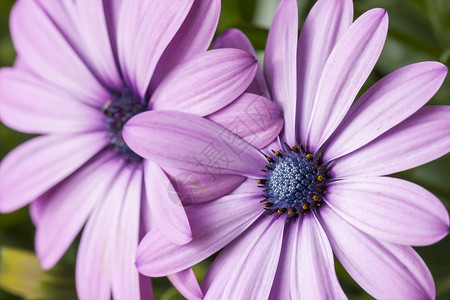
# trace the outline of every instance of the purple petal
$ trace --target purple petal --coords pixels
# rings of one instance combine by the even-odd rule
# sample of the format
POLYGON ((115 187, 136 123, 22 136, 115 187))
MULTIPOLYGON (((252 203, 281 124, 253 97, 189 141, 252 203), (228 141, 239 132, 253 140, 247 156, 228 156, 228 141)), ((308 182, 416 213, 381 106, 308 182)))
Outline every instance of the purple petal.
POLYGON ((167 276, 170 281, 185 298, 191 300, 203 299, 203 294, 201 290, 196 277, 191 267, 186 270, 173 274, 167 276))
POLYGON ((134 264, 134 260, 138 241, 139 229, 139 209, 142 175, 141 171, 137 171, 133 168, 125 167, 115 179, 114 183, 110 188, 109 194, 105 197, 103 202, 99 204, 89 219, 82 235, 77 257, 76 280, 79 299, 83 300, 93 299, 110 300, 111 287, 115 299, 134 299, 139 298, 139 279, 137 270, 134 264))
POLYGON ((164 1, 154 1, 139 0, 135 1, 124 1, 120 10, 117 37, 118 50, 119 60, 126 83, 130 87, 142 97, 144 97, 148 87, 151 78, 158 62, 162 54, 179 29, 187 15, 194 1, 190 0, 164 1))
POLYGON ((108 141, 106 134, 102 132, 96 132, 79 135, 45 136, 35 138, 21 145, 7 155, 2 161, 0 165, 0 211, 4 213, 13 211, 28 204, 75 171, 104 147, 108 141))
POLYGON ((137 265, 140 272, 148 276, 163 276, 184 270, 194 265, 213 254, 232 241, 249 227, 263 212, 263 206, 259 202, 261 198, 261 192, 255 180, 249 179, 238 188, 230 194, 212 201, 185 208, 190 222, 194 240, 185 245, 177 245, 170 242, 167 238, 157 231, 150 231, 141 242, 138 249, 137 265))
MULTIPOLYGON (((114 256, 112 261, 108 262, 114 266, 111 272, 112 279, 111 284, 113 299, 140 299, 141 290, 139 274, 136 267, 135 262, 136 255, 139 239, 140 215, 141 192, 143 185, 143 173, 141 168, 137 168, 129 180, 126 192, 123 199, 115 235, 114 236, 114 256)), ((114 199, 105 199, 109 201, 114 199)))
POLYGON ((188 219, 185 212, 183 205, 176 191, 164 172, 156 163, 146 160, 144 162, 144 177, 146 194, 151 213, 151 217, 155 228, 156 228, 173 243, 182 245, 192 241, 192 235, 188 219))
POLYGON ((332 178, 341 178, 362 176, 375 176, 391 174, 415 167, 436 159, 449 152, 450 148, 450 107, 446 106, 428 106, 421 109, 406 120, 362 148, 336 160, 332 170, 332 178))
POLYGON ((283 0, 279 5, 271 27, 269 32, 264 59, 264 73, 273 100, 279 104, 284 112, 285 124, 284 131, 285 141, 291 145, 295 145, 295 127, 296 101, 297 85, 296 78, 297 72, 296 68, 297 62, 298 18, 298 9, 296 0, 283 0))
POLYGON ((365 177, 333 182, 327 185, 326 201, 340 216, 359 229, 377 238, 396 243, 408 245, 421 246, 432 244, 438 241, 447 235, 449 226, 449 217, 443 204, 431 193, 419 186, 404 180, 386 177, 365 177))
POLYGON ((330 55, 324 67, 318 86, 313 108, 311 113, 307 141, 312 150, 316 151, 322 144, 333 132, 342 120, 353 102, 358 92, 369 75, 373 68, 382 50, 386 37, 388 26, 388 17, 386 11, 382 9, 372 9, 361 16, 352 24, 339 40, 330 55))
POLYGON ((71 95, 54 88, 54 86, 27 74, 23 72, 18 72, 8 68, 3 68, 0 73, 0 117, 3 123, 16 130, 28 133, 67 133, 98 130, 105 129, 104 118, 99 110, 86 105, 77 101, 71 95))
MULTIPOLYGON (((227 48, 231 48, 240 49, 245 51, 256 57, 256 53, 251 43, 244 33, 237 29, 229 29, 219 36, 217 38, 214 43, 212 47, 214 49, 227 48)), ((247 92, 260 95, 270 99, 270 96, 266 82, 260 66, 258 65, 257 71, 255 77, 253 81, 247 89, 247 92)))
POLYGON ((229 175, 207 174, 183 170, 183 169, 164 167, 164 170, 168 176, 184 205, 191 205, 212 200, 227 194, 239 186, 245 179, 245 177, 237 175, 229 175))
POLYGON ((319 0, 312 8, 302 28, 298 43, 297 62, 297 76, 298 80, 297 101, 297 126, 298 134, 302 143, 306 144, 307 131, 310 120, 310 116, 313 108, 319 82, 324 66, 337 42, 352 23, 353 19, 353 4, 351 0, 331 1, 319 0))
POLYGON ((337 130, 327 142, 322 150, 324 153, 324 161, 328 161, 349 153, 363 146, 404 120, 414 113, 426 103, 437 91, 444 80, 447 73, 447 67, 437 62, 424 62, 407 66, 396 71, 385 77, 368 90, 356 103, 350 110, 337 130))
POLYGON ((69 28, 74 32, 69 37, 77 36, 77 30, 72 24, 69 17, 73 10, 69 1, 61 5, 56 3, 51 15, 48 11, 49 7, 44 5, 38 1, 25 0, 16 2, 11 13, 11 32, 15 48, 23 61, 36 74, 50 82, 85 100, 89 104, 100 107, 107 101, 109 94, 102 86, 81 58, 68 39, 69 28), (59 15, 66 17, 66 28, 58 23, 51 16, 59 15))
POLYGON ((189 13, 178 31, 170 43, 167 47, 158 63, 153 77, 151 83, 152 91, 156 88, 164 77, 179 63, 197 54, 207 50, 211 42, 218 24, 221 4, 219 0, 195 0, 189 13))
POLYGON ((282 219, 268 218, 259 220, 240 237, 234 241, 223 250, 214 262, 210 270, 206 276, 205 281, 211 283, 206 289, 205 300, 210 299, 267 299, 269 295, 278 265, 283 238, 283 232, 285 221, 282 219))
POLYGON ((296 228, 297 233, 294 235, 292 248, 295 249, 291 251, 293 257, 291 263, 291 274, 290 278, 291 288, 291 295, 293 299, 347 299, 337 279, 334 268, 334 262, 333 253, 327 237, 316 218, 312 214, 308 214, 302 217, 301 223, 290 225, 296 228))
POLYGON ((128 146, 135 152, 141 156, 156 162, 162 166, 168 166, 208 174, 233 174, 259 178, 263 175, 261 170, 265 164, 265 159, 256 149, 228 130, 217 124, 201 117, 176 111, 148 111, 140 114, 132 118, 125 126, 123 132, 124 138, 128 146))
POLYGON ((341 263, 353 279, 367 292, 376 299, 435 299, 435 289, 433 279, 424 262, 411 247, 378 241, 372 237, 360 231, 341 218, 327 205, 323 205, 320 209, 319 219, 330 241, 333 251, 341 263))
MULTIPOLYGON (((283 235, 283 242, 277 269, 273 282, 270 294, 268 298, 269 300, 288 299, 293 299, 291 296, 291 285, 290 281, 291 273, 291 266, 294 264, 290 261, 294 258, 293 252, 296 251, 292 245, 297 242, 293 239, 297 239, 297 226, 292 226, 286 225, 283 235)), ((210 277, 206 277, 202 282, 202 286, 210 285, 211 283, 206 280, 210 277)), ((209 273, 212 273, 212 268, 210 268, 209 273)))
POLYGON ((113 51, 117 49, 112 45, 115 41, 115 24, 112 22, 118 22, 115 18, 121 2, 117 0, 110 1, 96 0, 77 0, 76 3, 78 16, 77 20, 77 24, 84 41, 84 46, 89 54, 90 62, 95 68, 98 73, 107 86, 116 90, 122 90, 122 80, 116 62, 116 58, 113 51))
POLYGON ((117 160, 111 160, 111 153, 105 153, 98 157, 91 163, 86 165, 60 184, 39 198, 37 202, 43 203, 40 214, 39 222, 37 226, 35 240, 35 249, 38 256, 44 269, 50 269, 57 263, 78 234, 94 207, 101 202, 107 193, 109 187, 124 162, 117 160))
POLYGON ((161 83, 155 91, 150 100, 150 105, 152 109, 159 110, 176 110, 203 116, 210 114, 222 108, 232 102, 245 91, 254 78, 257 66, 257 61, 253 56, 241 50, 235 49, 219 49, 202 53, 178 65, 161 83))
POLYGON ((245 93, 229 105, 218 111, 208 116, 208 118, 216 123, 221 125, 240 137, 257 149, 262 149, 272 142, 279 134, 283 126, 283 113, 277 104, 267 98, 253 94, 245 93))

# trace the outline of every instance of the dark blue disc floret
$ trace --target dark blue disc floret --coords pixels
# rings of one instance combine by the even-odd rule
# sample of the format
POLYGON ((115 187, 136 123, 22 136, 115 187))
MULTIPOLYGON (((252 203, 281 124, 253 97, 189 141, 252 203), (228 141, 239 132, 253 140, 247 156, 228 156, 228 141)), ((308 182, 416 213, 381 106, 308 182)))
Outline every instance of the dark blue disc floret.
POLYGON ((121 156, 124 157, 127 162, 138 162, 142 160, 142 158, 131 150, 124 141, 122 134, 123 127, 128 120, 135 115, 146 110, 146 107, 141 103, 140 99, 132 95, 128 92, 123 92, 122 94, 115 96, 112 100, 107 102, 103 108, 102 111, 106 118, 106 125, 110 141, 109 146, 121 156))
POLYGON ((300 146, 293 146, 292 148, 288 147, 279 151, 273 151, 275 155, 274 157, 267 156, 268 163, 265 167, 267 175, 266 178, 258 180, 260 187, 265 188, 264 197, 266 198, 261 202, 264 202, 265 210, 270 214, 277 213, 280 215, 287 213, 291 218, 295 220, 299 214, 304 214, 311 210, 311 208, 321 206, 323 194, 326 192, 324 187, 328 176, 324 167, 320 166, 321 154, 315 156, 311 155, 300 146))

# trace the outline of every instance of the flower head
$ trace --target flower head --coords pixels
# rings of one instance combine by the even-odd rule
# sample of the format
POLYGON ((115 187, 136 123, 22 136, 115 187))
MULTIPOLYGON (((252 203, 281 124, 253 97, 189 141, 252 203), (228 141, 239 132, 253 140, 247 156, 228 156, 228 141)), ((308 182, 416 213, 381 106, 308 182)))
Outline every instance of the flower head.
MULTIPOLYGON (((237 106, 245 104, 249 96, 240 97, 253 79, 257 66, 256 58, 244 51, 235 49, 207 51, 219 18, 220 0, 110 0, 47 1, 39 0, 18 0, 11 13, 11 30, 18 57, 14 68, 3 68, 0 72, 0 114, 2 122, 15 130, 42 135, 23 144, 6 156, 0 164, 0 209, 2 213, 10 212, 31 203, 31 215, 36 227, 36 251, 44 268, 51 268, 62 256, 85 224, 78 252, 76 270, 77 288, 79 299, 109 299, 111 292, 116 299, 146 299, 151 291, 148 278, 140 277, 135 266, 135 253, 140 238, 152 227, 166 234, 174 243, 183 244, 192 240, 191 229, 183 207, 183 194, 190 195, 189 183, 180 187, 185 192, 175 193, 176 175, 185 171, 174 168, 163 170, 156 161, 144 159, 129 148, 123 138, 123 127, 131 117, 144 111, 183 111, 223 121, 222 109, 227 110, 239 96, 237 106)), ((219 196, 240 184, 243 179, 235 176, 221 177, 213 181, 198 175, 197 186, 221 185, 224 189, 201 195, 198 202, 219 196)), ((201 292, 191 269, 169 277, 187 298, 201 298, 201 292)), ((147 142, 158 150, 158 138, 147 142)), ((280 129, 283 121, 279 117, 275 122, 280 129)))
MULTIPOLYGON (((201 171, 195 160, 208 143, 220 149, 228 159, 227 165, 209 164, 210 173, 246 176, 246 180, 228 196, 186 208, 193 235, 192 241, 184 245, 175 245, 157 233, 147 234, 138 248, 138 268, 144 275, 161 276, 185 269, 225 247, 214 262, 202 284, 206 299, 336 299, 345 298, 334 271, 333 252, 356 282, 376 299, 427 299, 435 297, 434 282, 427 267, 411 246, 424 246, 438 241, 448 234, 449 217, 442 203, 433 195, 419 186, 403 180, 384 176, 423 164, 448 153, 450 149, 450 106, 423 106, 438 90, 448 72, 446 66, 435 62, 424 62, 404 67, 383 78, 352 104, 380 55, 386 36, 388 24, 387 13, 381 9, 370 10, 353 22, 352 0, 319 0, 308 15, 297 43, 297 4, 295 0, 282 0, 279 6, 269 33, 264 62, 264 77, 258 73, 251 87, 263 95, 269 92, 272 99, 283 108, 285 125, 279 137, 261 152, 236 136, 227 140, 221 138, 218 125, 196 116, 178 112, 177 122, 171 121, 165 112, 155 112, 151 122, 137 115, 124 128, 125 139, 133 150, 145 157, 157 160, 163 165, 201 171), (139 138, 156 138, 155 124, 165 126, 170 123, 174 126, 167 144, 180 143, 180 148, 163 147, 164 152, 157 152, 139 138)), ((236 30, 230 30, 217 39, 220 48, 230 46, 248 50, 250 46, 244 35, 236 30)))

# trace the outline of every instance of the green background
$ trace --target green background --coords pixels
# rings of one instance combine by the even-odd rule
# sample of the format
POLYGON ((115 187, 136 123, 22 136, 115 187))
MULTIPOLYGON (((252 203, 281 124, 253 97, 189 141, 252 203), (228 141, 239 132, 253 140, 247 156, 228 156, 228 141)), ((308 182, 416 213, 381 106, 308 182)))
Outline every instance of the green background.
MULTIPOLYGON (((405 65, 421 61, 430 60, 439 61, 450 66, 450 0, 354 0, 356 17, 370 8, 379 7, 385 8, 389 12, 390 22, 388 37, 382 54, 363 91, 385 75, 405 65)), ((34 228, 29 218, 28 209, 24 208, 16 212, 0 216, 0 299, 76 299, 74 284, 74 265, 76 254, 77 240, 71 247, 59 264, 53 270, 46 272, 40 270, 38 262, 33 253, 34 228)), ((236 27, 244 31, 262 56, 269 28, 278 0, 223 0, 221 17, 217 33, 219 34, 229 28, 236 27)), ((441 199, 448 209, 450 205, 450 154, 418 168, 394 175, 414 182, 427 188, 441 199)), ((450 237, 434 245, 417 249, 429 267, 435 280, 437 289, 437 299, 450 299, 450 237)), ((8 20, 13 0, 0 0, 0 66, 11 66, 14 60, 15 54, 9 33, 8 20)), ((0 158, 4 157, 8 152, 31 136, 12 131, 0 123, 0 158)), ((371 299, 345 272, 337 262, 337 269, 339 280, 350 299, 371 299)), ((158 278, 153 280, 155 299, 183 299, 165 278, 158 278)), ((443 104, 450 105, 450 81, 448 77, 443 86, 429 104, 443 104)), ((315 1, 310 0, 299 1, 301 24, 315 1)), ((197 275, 201 280, 212 260, 207 260, 194 268, 197 275)))

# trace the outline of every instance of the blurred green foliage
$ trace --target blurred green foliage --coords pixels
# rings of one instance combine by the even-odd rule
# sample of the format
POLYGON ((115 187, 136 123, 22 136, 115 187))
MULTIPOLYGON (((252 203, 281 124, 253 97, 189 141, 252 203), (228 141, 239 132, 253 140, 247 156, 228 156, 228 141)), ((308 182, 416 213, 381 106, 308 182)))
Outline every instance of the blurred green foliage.
MULTIPOLYGON (((379 7, 385 8, 389 12, 390 24, 388 36, 382 55, 363 90, 390 72, 405 65, 426 60, 440 61, 448 66, 450 62, 450 0, 354 0, 356 17, 370 8, 379 7)), ((76 254, 77 242, 74 243, 62 260, 53 270, 46 272, 40 270, 38 262, 32 251, 34 230, 26 208, 0 217, 0 300, 25 299, 76 299, 74 287, 74 265, 76 254), (15 282, 12 277, 20 275, 15 282)), ((268 31, 278 0, 222 0, 222 13, 217 33, 219 34, 229 28, 237 27, 246 33, 257 50, 264 50, 268 31)), ((422 185, 440 198, 446 206, 450 209, 450 154, 440 159, 418 168, 394 175, 422 185)), ((434 276, 437 288, 437 299, 450 299, 450 238, 446 237, 443 241, 431 246, 417 249, 429 267, 434 276)), ((8 28, 9 11, 15 0, 0 0, 0 67, 12 65, 15 55, 8 28)), ((0 124, 0 159, 4 157, 9 151, 30 137, 13 131, 0 124)), ((372 299, 362 291, 345 271, 337 262, 337 272, 343 287, 350 299, 372 299)), ((183 299, 165 278, 157 278, 153 280, 155 299, 167 300, 183 299)), ((448 77, 443 86, 430 103, 450 105, 450 80, 448 77)), ((299 5, 300 25, 315 1, 311 0, 300 0, 299 5)), ((201 281, 212 260, 208 260, 193 268, 201 281)))

